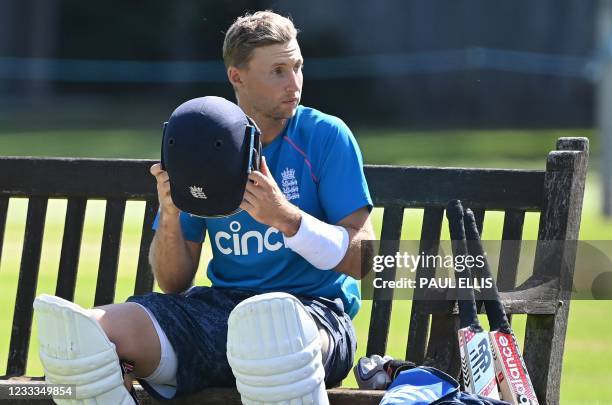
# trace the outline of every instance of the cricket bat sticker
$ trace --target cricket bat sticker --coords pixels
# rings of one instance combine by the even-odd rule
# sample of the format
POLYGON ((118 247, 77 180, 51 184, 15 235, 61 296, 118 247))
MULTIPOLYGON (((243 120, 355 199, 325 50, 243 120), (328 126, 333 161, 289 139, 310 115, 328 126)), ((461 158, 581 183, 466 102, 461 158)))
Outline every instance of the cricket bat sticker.
POLYGON ((520 352, 515 336, 511 333, 506 333, 499 331, 493 331, 489 333, 492 345, 495 364, 499 386, 503 400, 509 402, 514 405, 537 405, 539 404, 533 387, 528 374, 526 366, 520 352))
POLYGON ((484 331, 476 331, 470 327, 459 329, 458 335, 462 367, 462 373, 464 382, 465 390, 476 394, 495 399, 500 399, 496 379, 492 353, 491 350, 488 333, 484 331))

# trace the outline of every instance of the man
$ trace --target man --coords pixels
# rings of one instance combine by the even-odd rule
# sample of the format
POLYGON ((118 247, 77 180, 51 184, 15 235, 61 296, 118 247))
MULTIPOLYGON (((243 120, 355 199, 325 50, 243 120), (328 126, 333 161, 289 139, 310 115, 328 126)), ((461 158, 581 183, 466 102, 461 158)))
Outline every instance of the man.
MULTIPOLYGON (((171 200, 168 174, 157 164, 150 168, 156 179, 160 204, 149 258, 156 280, 164 293, 129 298, 127 303, 109 305, 87 311, 50 297, 40 297, 35 305, 42 323, 65 322, 74 317, 75 327, 91 328, 91 341, 98 339, 106 351, 116 350, 115 358, 132 363, 135 376, 155 396, 169 398, 198 391, 209 386, 231 386, 236 382, 246 404, 276 390, 283 399, 285 381, 291 381, 293 369, 270 377, 266 367, 247 376, 241 367, 254 358, 259 365, 269 364, 278 354, 246 352, 240 346, 260 339, 266 346, 271 332, 281 343, 291 341, 296 333, 289 324, 295 320, 304 338, 314 327, 317 350, 312 352, 313 369, 324 369, 326 386, 336 386, 347 375, 352 365, 356 342, 351 320, 360 308, 360 296, 355 279, 361 278, 361 243, 375 238, 369 217, 372 204, 363 173, 361 154, 349 129, 338 119, 299 105, 303 82, 303 60, 296 37, 297 31, 290 20, 267 10, 238 18, 226 33, 223 54, 229 80, 235 91, 238 105, 258 126, 264 148, 260 171, 251 172, 239 213, 223 218, 199 218, 180 211, 171 200), (192 287, 206 231, 212 246, 213 256, 207 271, 212 287, 192 287), (244 325, 255 316, 259 317, 249 337, 244 325), (281 388, 265 387, 265 378, 281 388), (281 324, 292 330, 283 335, 281 324), (281 291, 292 295, 267 294, 281 291), (98 335, 98 324, 105 336, 98 335)), ((64 380, 54 362, 68 349, 56 346, 70 337, 59 332, 60 337, 41 344, 41 355, 48 379, 54 382, 64 380)), ((127 401, 124 388, 115 381, 91 392, 101 392, 97 400, 127 401)), ((310 340, 297 349, 290 345, 286 364, 292 364, 310 340)), ((100 350, 83 351, 94 358, 100 350)))

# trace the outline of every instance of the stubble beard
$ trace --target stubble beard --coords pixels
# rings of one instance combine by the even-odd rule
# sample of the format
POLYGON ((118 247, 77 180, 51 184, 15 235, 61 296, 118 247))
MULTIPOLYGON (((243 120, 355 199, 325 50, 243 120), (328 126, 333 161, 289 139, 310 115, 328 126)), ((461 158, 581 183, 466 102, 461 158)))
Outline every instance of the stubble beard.
POLYGON ((266 116, 270 119, 277 121, 283 120, 290 119, 294 116, 297 108, 297 106, 293 108, 289 111, 284 111, 282 106, 278 106, 273 109, 266 114, 266 116))

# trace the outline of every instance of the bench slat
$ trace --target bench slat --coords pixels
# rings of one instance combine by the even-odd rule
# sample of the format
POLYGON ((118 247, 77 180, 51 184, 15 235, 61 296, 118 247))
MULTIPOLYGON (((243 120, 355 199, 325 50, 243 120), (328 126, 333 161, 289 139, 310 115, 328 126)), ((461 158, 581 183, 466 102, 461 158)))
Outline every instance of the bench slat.
MULTIPOLYGON (((235 388, 208 388, 198 393, 186 396, 169 401, 161 401, 155 400, 136 382, 135 390, 138 400, 141 405, 150 405, 162 403, 172 405, 189 405, 193 404, 210 405, 216 405, 220 404, 229 405, 241 405, 240 396, 238 392, 235 388)), ((328 396, 331 405, 374 405, 379 404, 386 391, 380 390, 363 390, 344 388, 327 389, 328 396)), ((12 384, 21 384, 27 387, 38 387, 46 384, 46 382, 38 378, 16 378, 14 379, 0 379, 0 394, 4 397, 9 396, 9 390, 12 384)), ((55 403, 50 399, 35 398, 30 400, 24 399, 19 400, 19 404, 30 405, 52 405, 55 403)))
MULTIPOLYGON (((234 388, 208 388, 199 393, 187 396, 167 402, 155 401, 138 385, 136 390, 140 405, 166 404, 177 405, 190 405, 194 404, 203 405, 242 405, 238 391, 234 388)), ((330 405, 375 405, 379 404, 386 391, 381 390, 360 390, 343 388, 327 389, 330 405)))
MULTIPOLYGON (((555 299, 535 299, 531 296, 521 297, 521 292, 515 293, 500 292, 500 297, 503 302, 504 307, 507 314, 520 314, 543 315, 552 315, 557 313, 559 308, 559 301, 555 299)), ((453 302, 449 301, 433 301, 427 300, 422 305, 422 310, 427 313, 434 315, 442 315, 449 313, 449 305, 453 302)), ((483 305, 479 309, 479 313, 485 314, 485 309, 483 305)), ((542 293, 552 293, 552 291, 542 290, 542 293)))
MULTIPOLYGON (((525 212, 520 210, 508 210, 505 212, 502 237, 496 284, 499 291, 508 291, 512 289, 516 286, 516 281, 520 256, 524 220, 525 216, 525 212)), ((508 321, 512 324, 512 315, 508 313, 508 321)))
POLYGON ((24 240, 13 320, 7 370, 7 375, 24 375, 26 367, 33 314, 33 303, 37 286, 46 212, 48 199, 39 197, 29 198, 24 240))
POLYGON ((122 228, 124 217, 126 203, 125 199, 109 199, 106 206, 105 219, 102 237, 102 243, 94 304, 96 306, 113 303, 114 299, 118 268, 119 252, 121 241, 122 228))
POLYGON ((425 358, 423 365, 430 366, 440 369, 458 380, 460 368, 460 363, 459 350, 457 338, 457 332, 459 328, 459 319, 452 309, 454 303, 449 303, 445 314, 433 314, 431 317, 431 324, 430 337, 425 358))
POLYGON ((515 288, 518 266, 519 262, 525 212, 518 210, 507 210, 505 214, 502 235, 502 239, 500 251, 498 276, 496 283, 499 291, 507 291, 515 288))
POLYGON ((2 248, 4 240, 5 229, 7 217, 9 201, 9 197, 0 197, 0 264, 1 262, 2 248))
POLYGON ((461 199, 464 205, 473 209, 483 208, 490 210, 520 209, 530 211, 540 211, 542 204, 542 190, 545 172, 533 170, 473 169, 450 168, 375 166, 377 167, 366 167, 365 173, 376 206, 401 205, 408 208, 423 208, 429 206, 445 207, 448 201, 455 199, 461 199))
MULTIPOLYGON (((536 211, 541 210, 544 172, 539 170, 481 169, 419 167, 373 166, 366 165, 364 171, 376 206, 402 206, 412 208, 423 208, 427 206, 444 207, 449 200, 459 198, 469 207, 504 210, 509 208, 536 211)), ((51 198, 82 197, 93 199, 121 198, 130 199, 146 199, 156 197, 155 181, 148 171, 154 160, 137 160, 115 159, 111 160, 74 158, 42 158, 6 157, 0 160, 0 172, 7 173, 0 182, 1 196, 47 196, 51 198)))
MULTIPOLYGON (((424 309, 423 295, 425 291, 421 289, 415 289, 410 319, 406 353, 406 359, 421 365, 424 360, 429 328, 430 315, 424 309)), ((429 254, 434 255, 438 254, 440 237, 444 211, 442 208, 428 207, 424 209, 419 249, 419 253, 429 254)), ((416 276, 417 281, 423 278, 431 278, 434 274, 432 269, 420 265, 417 269, 416 276)))
MULTIPOLYGON (((459 320, 457 314, 456 302, 448 301, 438 300, 436 301, 426 301, 421 304, 423 308, 427 308, 431 314, 430 340, 429 340, 423 364, 437 368, 456 378, 459 376, 459 349, 456 337, 459 326, 459 320), (430 310, 433 307, 438 307, 438 312, 430 310)), ((467 204, 465 199, 461 198, 465 206, 474 207, 472 204, 467 204)), ((484 217, 484 211, 480 216, 481 224, 484 217)), ((478 208, 472 208, 475 215, 478 208)))
POLYGON ((0 172, 6 173, 0 181, 0 195, 19 196, 45 196, 53 198, 81 197, 91 199, 143 199, 156 197, 155 179, 150 175, 149 168, 155 162, 151 160, 138 160, 116 159, 109 160, 78 158, 42 158, 20 157, 5 157, 0 160, 0 172))
MULTIPOLYGON (((389 288, 387 289, 375 289, 372 306, 366 353, 367 356, 374 354, 384 355, 386 351, 387 341, 390 324, 390 317, 392 306, 393 290, 389 288)), ((380 255, 394 255, 399 248, 404 211, 403 206, 392 206, 384 209, 381 237, 380 255)), ((383 280, 394 280, 396 268, 395 266, 384 271, 382 276, 383 280)))
POLYGON ((158 204, 157 200, 147 200, 146 204, 141 237, 136 279, 134 293, 136 295, 141 295, 152 291, 154 282, 153 274, 149 266, 148 258, 148 254, 151 242, 153 238, 154 232, 152 229, 152 224, 158 208, 158 204))
POLYGON ((70 301, 74 301, 74 296, 79 260, 82 237, 87 200, 83 198, 68 198, 60 260, 58 277, 56 287, 56 295, 70 301))

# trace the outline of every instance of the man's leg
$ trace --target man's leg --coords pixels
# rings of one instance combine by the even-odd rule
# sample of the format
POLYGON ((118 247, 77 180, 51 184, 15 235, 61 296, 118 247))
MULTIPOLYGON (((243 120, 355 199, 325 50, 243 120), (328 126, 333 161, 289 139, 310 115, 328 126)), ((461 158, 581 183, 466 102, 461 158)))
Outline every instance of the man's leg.
MULTIPOLYGON (((320 331, 313 319, 299 300, 294 296, 284 293, 268 293, 252 297, 238 304, 229 316, 228 325, 227 357, 235 377, 237 388, 241 395, 242 402, 247 405, 264 403, 273 405, 286 403, 324 405, 329 405, 324 382, 325 373, 323 367, 321 351, 322 344, 320 331)), ((326 331, 321 332, 326 336, 326 331)))
POLYGON ((134 374, 138 377, 146 377, 152 374, 158 367, 161 355, 160 341, 152 321, 146 311, 139 304, 128 302, 97 307, 89 311, 99 323, 111 342, 115 344, 119 359, 129 361, 134 364, 134 374))
POLYGON ((38 323, 38 334, 40 346, 39 355, 45 371, 45 377, 48 382, 56 384, 67 384, 75 386, 74 394, 76 400, 55 398, 57 403, 84 404, 110 404, 131 405, 136 403, 125 387, 118 356, 114 345, 91 313, 76 304, 58 297, 43 294, 35 299, 34 307, 38 323))
POLYGON ((135 366, 135 371, 138 376, 147 376, 156 370, 160 357, 160 342, 153 323, 145 310, 138 305, 133 303, 111 305, 87 311, 75 304, 57 297, 43 295, 36 299, 34 307, 36 311, 39 324, 40 356, 45 370, 46 378, 52 383, 75 384, 78 403, 93 401, 97 403, 111 403, 129 404, 133 402, 123 384, 130 390, 132 384, 126 384, 122 377, 119 359, 131 361, 135 366))
POLYGON ((102 326, 109 337, 116 345, 118 354, 122 361, 122 366, 124 373, 124 383, 127 389, 133 392, 133 378, 137 376, 145 387, 153 390, 160 396, 164 398, 171 398, 176 394, 177 384, 178 357, 168 337, 155 317, 148 308, 134 302, 123 304, 116 304, 95 308, 90 311, 102 326))
POLYGON ((323 298, 309 299, 301 299, 316 323, 321 337, 322 345, 323 362, 325 370, 325 380, 327 388, 337 387, 351 370, 356 349, 356 338, 354 328, 349 316, 345 314, 340 300, 331 300, 323 298))

